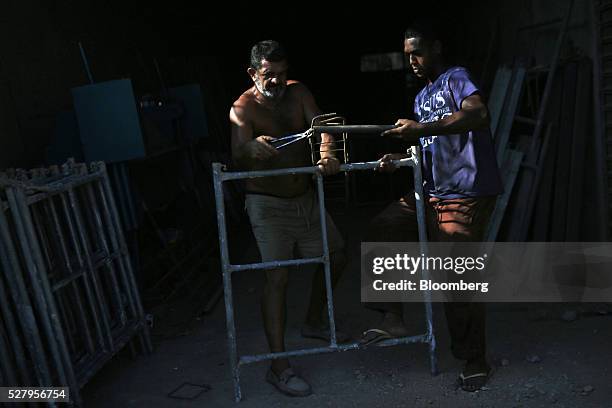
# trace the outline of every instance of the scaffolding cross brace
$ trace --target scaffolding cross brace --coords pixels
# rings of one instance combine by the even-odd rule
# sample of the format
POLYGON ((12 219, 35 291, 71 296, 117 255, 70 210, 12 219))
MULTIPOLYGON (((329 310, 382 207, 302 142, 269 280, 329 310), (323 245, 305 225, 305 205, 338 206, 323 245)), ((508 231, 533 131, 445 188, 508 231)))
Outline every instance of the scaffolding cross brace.
MULTIPOLYGON (((236 402, 242 399, 240 384, 240 368, 244 365, 263 361, 293 357, 362 349, 366 348, 358 342, 337 345, 333 300, 326 220, 324 216, 320 217, 322 235, 323 253, 321 257, 257 263, 251 264, 230 264, 229 256, 223 187, 225 181, 283 175, 304 174, 313 174, 316 178, 320 214, 325 214, 323 177, 317 166, 256 171, 238 172, 226 172, 222 163, 212 163, 213 173, 223 280, 229 356, 236 402), (324 269, 327 299, 327 306, 331 337, 329 346, 303 349, 281 352, 239 356, 237 351, 236 330, 231 275, 235 272, 247 270, 257 270, 308 264, 324 264, 324 269)), ((422 186, 421 157, 420 150, 415 145, 408 151, 411 157, 393 162, 398 167, 412 167, 413 173, 420 247, 422 253, 427 255, 427 241, 424 198, 422 186)), ((437 375, 436 343, 432 320, 431 293, 425 290, 424 298, 426 325, 426 332, 422 334, 386 340, 376 344, 380 347, 393 346, 401 344, 422 343, 428 344, 431 373, 437 375)), ((374 162, 348 163, 340 166, 340 171, 374 170, 379 162, 374 162)), ((347 126, 335 126, 322 130, 326 132, 340 133, 347 131, 347 126)), ((428 279, 428 270, 422 270, 424 279, 428 279)), ((353 131, 356 126, 350 126, 353 131)))

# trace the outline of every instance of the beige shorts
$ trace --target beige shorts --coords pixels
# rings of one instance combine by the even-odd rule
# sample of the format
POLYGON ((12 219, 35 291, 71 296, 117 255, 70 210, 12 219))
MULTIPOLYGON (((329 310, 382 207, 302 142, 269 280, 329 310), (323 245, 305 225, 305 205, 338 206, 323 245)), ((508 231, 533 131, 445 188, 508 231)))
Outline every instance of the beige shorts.
MULTIPOLYGON (((246 194, 245 205, 259 249, 261 256, 262 262, 282 260, 296 259, 295 252, 296 248, 300 258, 311 258, 323 256, 320 214, 318 200, 313 191, 309 191, 303 195, 295 198, 281 198, 257 194, 246 194)), ((344 246, 344 241, 330 216, 325 212, 326 219, 329 253, 341 250, 344 246)))

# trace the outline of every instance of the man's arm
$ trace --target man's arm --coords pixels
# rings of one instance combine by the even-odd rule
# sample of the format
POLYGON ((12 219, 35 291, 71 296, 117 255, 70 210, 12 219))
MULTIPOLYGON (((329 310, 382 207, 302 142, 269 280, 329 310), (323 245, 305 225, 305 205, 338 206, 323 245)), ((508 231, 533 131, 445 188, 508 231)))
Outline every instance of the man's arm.
MULTIPOLYGON (((319 151, 321 159, 317 163, 320 167, 324 175, 332 175, 339 172, 339 162, 335 155, 334 151, 335 147, 334 138, 332 134, 322 133, 319 147, 319 151)), ((304 115, 308 123, 311 123, 313 118, 321 114, 321 112, 317 105, 313 95, 304 85, 301 85, 303 96, 304 115)))
POLYGON ((231 142, 232 158, 236 166, 241 169, 245 169, 249 170, 255 168, 258 161, 264 161, 280 153, 268 142, 274 139, 269 136, 259 136, 253 140, 253 128, 251 122, 248 118, 245 107, 238 103, 235 103, 230 111, 231 131, 231 142))
POLYGON ((415 144, 420 137, 434 135, 442 135, 464 133, 469 131, 483 129, 489 127, 489 114, 480 94, 474 94, 465 98, 461 103, 460 110, 446 117, 435 122, 425 123, 419 123, 415 121, 406 119, 400 119, 395 123, 401 127, 385 131, 383 135, 395 136, 415 144))

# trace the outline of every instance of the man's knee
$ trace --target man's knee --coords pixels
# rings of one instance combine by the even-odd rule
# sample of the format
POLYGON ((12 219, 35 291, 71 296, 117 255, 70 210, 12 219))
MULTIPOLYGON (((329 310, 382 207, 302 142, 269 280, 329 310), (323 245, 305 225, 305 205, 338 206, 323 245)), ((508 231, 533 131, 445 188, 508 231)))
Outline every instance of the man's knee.
POLYGON ((266 286, 267 290, 279 291, 280 290, 285 290, 288 282, 288 270, 285 268, 275 269, 266 271, 266 286))

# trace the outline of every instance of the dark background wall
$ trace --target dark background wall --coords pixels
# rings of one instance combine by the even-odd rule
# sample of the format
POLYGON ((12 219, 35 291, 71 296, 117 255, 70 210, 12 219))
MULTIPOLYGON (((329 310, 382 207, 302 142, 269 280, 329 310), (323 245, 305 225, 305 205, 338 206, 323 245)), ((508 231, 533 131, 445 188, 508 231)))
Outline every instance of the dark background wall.
MULTIPOLYGON (((440 27, 455 52, 456 61, 470 67, 486 88, 498 63, 511 60, 519 48, 529 48, 539 62, 545 62, 553 47, 556 27, 541 30, 539 37, 516 35, 519 26, 559 17, 566 7, 566 1, 532 0, 495 2, 475 1, 437 2, 433 4, 378 2, 364 5, 295 3, 232 3, 178 2, 158 4, 141 1, 96 0, 86 1, 9 0, 4 2, 0 22, 0 168, 16 166, 29 167, 44 163, 45 150, 50 143, 56 113, 71 106, 70 88, 89 83, 78 49, 79 40, 84 44, 94 79, 100 81, 125 77, 131 78, 137 94, 159 91, 160 83, 153 60, 157 59, 163 79, 168 85, 198 81, 202 83, 219 137, 227 136, 227 111, 231 103, 249 84, 246 68, 250 46, 258 40, 274 38, 285 43, 291 54, 291 75, 307 84, 315 94, 323 111, 341 112, 352 122, 389 122, 410 112, 409 90, 405 88, 405 73, 365 74, 359 71, 361 54, 401 51, 403 30, 411 18, 434 13, 440 20, 440 27)), ((586 23, 586 0, 576 1, 570 34, 571 42, 588 54, 588 27, 586 23)))

